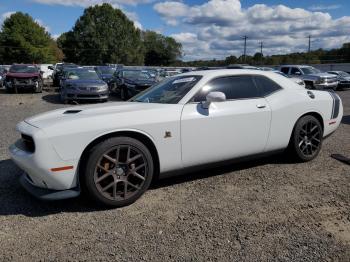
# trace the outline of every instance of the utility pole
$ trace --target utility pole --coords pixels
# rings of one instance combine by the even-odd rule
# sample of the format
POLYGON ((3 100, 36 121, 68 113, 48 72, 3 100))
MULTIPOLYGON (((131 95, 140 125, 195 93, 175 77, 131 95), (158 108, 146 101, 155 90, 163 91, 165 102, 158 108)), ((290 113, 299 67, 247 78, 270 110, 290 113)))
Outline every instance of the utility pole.
POLYGON ((247 38, 249 37, 245 36, 242 36, 242 39, 244 39, 244 64, 246 61, 246 54, 247 42, 247 38))
POLYGON ((308 53, 312 52, 311 51, 311 35, 309 35, 308 38, 309 39, 308 42, 308 53))
POLYGON ((260 49, 261 53, 260 51, 261 56, 261 60, 260 63, 262 66, 263 56, 263 41, 260 41, 260 49))

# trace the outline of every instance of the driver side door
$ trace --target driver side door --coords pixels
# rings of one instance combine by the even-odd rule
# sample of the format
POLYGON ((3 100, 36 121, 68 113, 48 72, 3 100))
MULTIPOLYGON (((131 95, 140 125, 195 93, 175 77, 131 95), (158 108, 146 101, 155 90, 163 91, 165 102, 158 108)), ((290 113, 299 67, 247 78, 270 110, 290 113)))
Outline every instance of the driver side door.
POLYGON ((227 160, 263 152, 267 142, 269 132, 271 117, 270 107, 264 97, 259 97, 259 92, 252 77, 248 75, 240 76, 227 76, 214 79, 207 83, 197 95, 193 98, 191 102, 185 105, 182 113, 181 122, 182 159, 184 167, 186 167, 227 160), (227 101, 211 103, 208 109, 204 109, 201 104, 208 93, 213 91, 225 93, 227 101))

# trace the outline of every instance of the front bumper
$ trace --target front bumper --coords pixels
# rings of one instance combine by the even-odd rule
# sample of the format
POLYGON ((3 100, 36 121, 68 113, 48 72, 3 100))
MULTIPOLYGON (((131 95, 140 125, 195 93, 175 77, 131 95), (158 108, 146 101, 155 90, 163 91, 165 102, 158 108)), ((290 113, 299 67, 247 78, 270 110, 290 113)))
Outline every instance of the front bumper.
POLYGON ((68 90, 65 90, 64 95, 66 99, 75 100, 107 100, 109 97, 109 90, 95 91, 86 91, 70 89, 66 89, 68 90))
POLYGON ((338 86, 338 82, 334 82, 330 83, 326 83, 316 84, 313 86, 317 89, 334 89, 338 86))
POLYGON ((25 190, 32 195, 37 198, 46 201, 60 200, 78 197, 80 194, 80 188, 76 188, 67 190, 56 190, 46 189, 35 186, 31 180, 31 178, 25 173, 24 172, 20 178, 20 183, 25 190))
POLYGON ((18 123, 17 129, 20 133, 25 134, 33 138, 35 145, 35 152, 30 152, 22 147, 22 140, 17 141, 16 143, 10 146, 9 151, 12 159, 30 178, 32 186, 47 190, 69 190, 78 186, 78 166, 79 160, 63 160, 57 153, 44 132, 40 129, 33 126, 25 122, 18 123), (56 171, 55 168, 64 167, 68 166, 72 167, 72 168, 60 171, 56 171))

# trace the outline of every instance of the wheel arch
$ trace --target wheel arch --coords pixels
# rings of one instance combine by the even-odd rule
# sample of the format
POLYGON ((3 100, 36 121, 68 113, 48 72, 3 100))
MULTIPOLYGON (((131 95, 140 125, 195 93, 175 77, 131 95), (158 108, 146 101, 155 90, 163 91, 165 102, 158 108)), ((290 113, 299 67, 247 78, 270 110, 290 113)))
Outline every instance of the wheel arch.
POLYGON ((318 112, 314 111, 311 111, 307 112, 300 116, 295 122, 293 126, 293 127, 292 131, 290 135, 290 138, 289 143, 290 141, 292 136, 296 125, 301 118, 308 115, 314 116, 320 123, 322 128, 323 133, 324 131, 324 121, 322 115, 318 112))
POLYGON ((119 130, 108 133, 102 135, 97 137, 88 144, 83 151, 80 158, 79 163, 79 180, 81 180, 81 176, 84 172, 84 166, 83 164, 88 156, 90 150, 96 145, 109 138, 116 137, 128 137, 133 138, 143 143, 150 151, 152 155, 154 166, 155 173, 153 178, 154 180, 159 178, 160 168, 159 156, 158 151, 152 138, 148 135, 140 131, 134 130, 119 130))

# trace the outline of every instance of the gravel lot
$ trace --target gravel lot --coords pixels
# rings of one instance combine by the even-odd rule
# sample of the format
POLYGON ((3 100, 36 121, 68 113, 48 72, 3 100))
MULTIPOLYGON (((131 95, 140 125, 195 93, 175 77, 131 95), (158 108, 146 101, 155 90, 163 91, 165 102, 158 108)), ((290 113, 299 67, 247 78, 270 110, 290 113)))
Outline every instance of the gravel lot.
POLYGON ((339 92, 345 107, 343 123, 336 133, 325 141, 320 156, 310 163, 298 164, 292 163, 282 156, 278 156, 190 174, 157 182, 139 201, 129 207, 111 210, 100 210, 80 198, 60 202, 44 203, 33 198, 20 187, 18 179, 21 172, 9 158, 6 148, 19 137, 14 128, 17 122, 36 113, 62 107, 55 93, 9 95, 0 90, 0 123, 1 127, 0 150, 0 261, 62 260, 165 261, 243 261, 350 261, 350 167, 329 157, 331 153, 339 153, 350 157, 350 91, 339 92))

